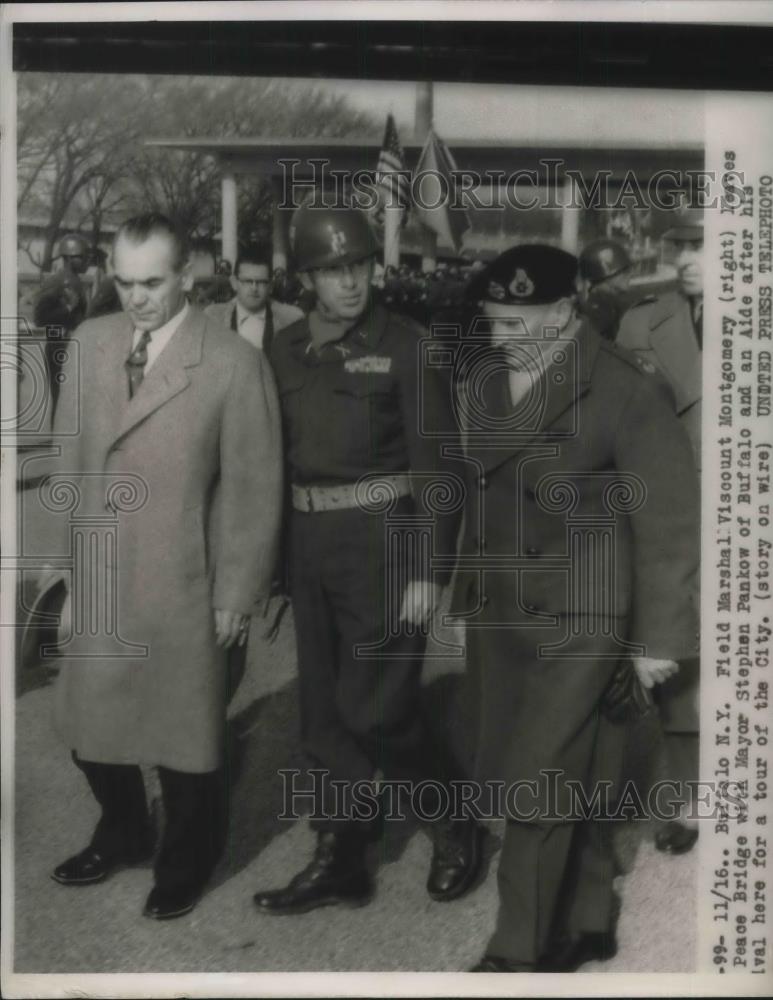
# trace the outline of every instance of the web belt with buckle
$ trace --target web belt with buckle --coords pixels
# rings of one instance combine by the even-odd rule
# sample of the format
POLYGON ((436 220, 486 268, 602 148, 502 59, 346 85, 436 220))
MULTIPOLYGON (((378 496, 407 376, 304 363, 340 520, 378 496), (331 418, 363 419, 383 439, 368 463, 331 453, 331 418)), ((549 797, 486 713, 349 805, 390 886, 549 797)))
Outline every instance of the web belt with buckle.
POLYGON ((344 509, 362 508, 364 510, 380 508, 379 500, 383 501, 384 493, 391 494, 397 498, 409 495, 411 491, 410 475, 406 474, 378 475, 371 476, 357 484, 346 484, 331 486, 304 486, 292 483, 292 503, 294 510, 302 512, 317 512, 344 509))

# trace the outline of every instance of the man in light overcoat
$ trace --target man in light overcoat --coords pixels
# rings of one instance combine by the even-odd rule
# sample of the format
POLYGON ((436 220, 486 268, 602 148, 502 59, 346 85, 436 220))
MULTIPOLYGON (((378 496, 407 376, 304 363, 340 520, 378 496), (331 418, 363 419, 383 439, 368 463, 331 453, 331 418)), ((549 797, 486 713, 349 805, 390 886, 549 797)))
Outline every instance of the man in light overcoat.
POLYGON ((245 641, 251 608, 269 589, 274 567, 282 491, 280 426, 274 379, 259 353, 186 303, 185 293, 191 283, 185 244, 165 217, 146 214, 122 225, 113 248, 115 283, 124 311, 83 323, 74 336, 77 344, 62 390, 57 426, 62 428, 61 478, 72 483, 79 501, 73 517, 116 529, 104 559, 93 549, 99 528, 85 547, 73 544, 73 633, 62 649, 64 657, 56 692, 56 724, 103 812, 88 846, 56 868, 52 878, 67 886, 101 882, 118 867, 147 860, 153 849, 140 765, 158 766, 166 821, 154 867, 155 881, 143 913, 162 920, 183 915, 195 906, 222 850, 225 834, 224 747, 227 649, 245 641), (77 424, 78 435, 65 436, 77 424))

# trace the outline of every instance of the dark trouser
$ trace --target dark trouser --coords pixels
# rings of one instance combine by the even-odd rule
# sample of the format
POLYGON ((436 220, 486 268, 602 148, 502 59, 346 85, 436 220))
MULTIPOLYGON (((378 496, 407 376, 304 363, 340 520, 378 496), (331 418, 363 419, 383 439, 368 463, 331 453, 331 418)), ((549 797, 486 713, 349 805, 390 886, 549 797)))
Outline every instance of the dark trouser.
POLYGON ((585 803, 591 804, 597 789, 602 795, 597 809, 613 807, 619 779, 626 726, 612 724, 601 711, 601 699, 615 668, 616 641, 589 628, 580 631, 563 650, 564 658, 540 651, 540 645, 557 641, 562 629, 491 629, 467 629, 467 653, 471 687, 470 696, 479 706, 478 776, 484 781, 495 779, 517 788, 517 782, 536 782, 536 792, 515 800, 508 816, 498 872, 499 908, 496 929, 486 949, 491 955, 532 964, 550 952, 554 938, 610 929, 614 901, 613 890, 614 859, 611 848, 612 821, 589 818, 571 788, 581 789, 585 803), (556 772, 555 796, 548 794, 548 772, 556 772))
POLYGON ((699 763, 699 718, 698 707, 700 662, 695 658, 680 662, 678 674, 656 689, 664 740, 665 758, 665 778, 678 784, 679 788, 671 794, 661 796, 661 800, 677 811, 681 806, 688 810, 692 803, 693 793, 690 783, 698 781, 699 763))
MULTIPOLYGON (((293 513, 290 569, 297 644, 302 745, 305 753, 314 766, 328 771, 330 779, 350 783, 372 780, 378 770, 387 778, 447 780, 452 764, 431 736, 422 711, 421 672, 426 636, 397 622, 405 582, 393 561, 388 561, 385 518, 356 509, 315 513, 293 513)), ((332 828, 333 795, 325 795, 325 818, 311 818, 315 829, 332 828)))
MULTIPOLYGON (((165 815, 165 826, 154 868, 156 886, 164 890, 204 887, 224 847, 227 825, 227 812, 222 771, 194 774, 159 767, 165 815)), ((152 844, 145 790, 140 768, 135 765, 105 764, 81 760, 73 753, 73 759, 85 776, 102 812, 90 845, 104 856, 133 860, 149 854, 152 844)))

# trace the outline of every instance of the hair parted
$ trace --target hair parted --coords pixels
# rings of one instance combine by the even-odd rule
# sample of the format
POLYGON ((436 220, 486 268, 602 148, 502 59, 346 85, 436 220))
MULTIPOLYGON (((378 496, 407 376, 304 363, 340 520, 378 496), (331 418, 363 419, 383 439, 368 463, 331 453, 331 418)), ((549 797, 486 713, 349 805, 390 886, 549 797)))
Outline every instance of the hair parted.
POLYGON ((173 266, 176 271, 180 271, 188 260, 190 250, 187 239, 171 219, 160 213, 150 212, 133 216, 122 223, 114 237, 113 248, 120 238, 124 238, 135 244, 141 244, 148 240, 151 236, 158 235, 166 236, 170 241, 174 250, 173 266))
POLYGON ((266 266, 270 277, 272 270, 272 248, 265 244, 253 244, 242 249, 236 259, 233 271, 234 276, 238 279, 240 267, 245 264, 262 266, 266 266))

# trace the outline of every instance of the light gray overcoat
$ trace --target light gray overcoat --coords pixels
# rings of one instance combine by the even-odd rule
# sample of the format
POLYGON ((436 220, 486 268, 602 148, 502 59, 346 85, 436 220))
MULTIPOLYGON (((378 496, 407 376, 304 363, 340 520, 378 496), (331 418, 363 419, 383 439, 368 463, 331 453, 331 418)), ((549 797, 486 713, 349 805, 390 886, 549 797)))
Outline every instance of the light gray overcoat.
POLYGON ((60 734, 82 759, 111 763, 146 763, 191 772, 207 772, 222 764, 225 715, 225 654, 215 644, 213 608, 248 613, 269 587, 274 566, 281 502, 281 445, 276 392, 270 369, 258 351, 192 308, 130 401, 125 363, 132 346, 132 325, 123 312, 81 324, 57 410, 57 427, 67 428, 79 407, 80 433, 65 442, 61 468, 73 473, 81 496, 76 510, 69 515, 70 547, 74 548, 73 617, 77 632, 68 646, 57 683, 55 714, 60 734), (82 626, 98 621, 96 637, 82 626))

